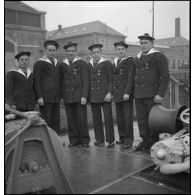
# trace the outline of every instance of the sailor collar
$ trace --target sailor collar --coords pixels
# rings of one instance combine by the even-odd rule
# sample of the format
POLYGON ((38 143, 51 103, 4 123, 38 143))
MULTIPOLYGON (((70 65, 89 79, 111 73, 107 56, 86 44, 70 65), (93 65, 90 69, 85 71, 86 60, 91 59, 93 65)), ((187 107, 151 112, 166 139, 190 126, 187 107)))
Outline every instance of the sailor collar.
MULTIPOLYGON (((45 61, 51 64, 52 64, 48 57, 44 56, 41 58, 37 60, 45 61)), ((57 59, 55 57, 54 59, 55 67, 57 63, 57 59)))
POLYGON ((29 77, 32 72, 28 67, 27 70, 27 77, 26 74, 22 71, 23 70, 19 68, 15 70, 10 70, 13 71, 17 72, 21 74, 27 78, 29 78, 29 77))
MULTIPOLYGON (((153 48, 145 55, 148 55, 153 53, 160 52, 154 48, 153 48)), ((143 52, 142 51, 138 53, 137 57, 138 59, 141 58, 143 52)))
MULTIPOLYGON (((98 63, 99 64, 102 62, 107 61, 107 59, 102 57, 101 57, 98 63)), ((94 66, 93 63, 93 57, 90 61, 91 65, 94 66)))
MULTIPOLYGON (((68 65, 70 65, 69 62, 68 58, 66 58, 62 61, 68 65)), ((78 57, 75 57, 72 63, 73 63, 81 59, 81 58, 77 56, 78 57)))
MULTIPOLYGON (((114 59, 114 63, 117 68, 117 62, 119 58, 118 57, 114 59)), ((132 56, 127 56, 129 57, 122 58, 119 64, 124 60, 130 58, 132 56)))

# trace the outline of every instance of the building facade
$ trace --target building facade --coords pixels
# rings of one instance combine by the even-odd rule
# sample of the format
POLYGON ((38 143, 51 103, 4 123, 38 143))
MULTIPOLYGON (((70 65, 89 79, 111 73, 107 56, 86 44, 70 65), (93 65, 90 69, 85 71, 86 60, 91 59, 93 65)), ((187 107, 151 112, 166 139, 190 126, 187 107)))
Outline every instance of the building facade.
POLYGON ((18 1, 4 1, 5 17, 5 74, 9 70, 13 68, 16 64, 14 57, 18 52, 23 51, 29 51, 33 54, 31 56, 30 69, 36 60, 43 54, 43 50, 42 45, 46 37, 45 22, 45 16, 46 12, 40 12, 22 2, 18 1))

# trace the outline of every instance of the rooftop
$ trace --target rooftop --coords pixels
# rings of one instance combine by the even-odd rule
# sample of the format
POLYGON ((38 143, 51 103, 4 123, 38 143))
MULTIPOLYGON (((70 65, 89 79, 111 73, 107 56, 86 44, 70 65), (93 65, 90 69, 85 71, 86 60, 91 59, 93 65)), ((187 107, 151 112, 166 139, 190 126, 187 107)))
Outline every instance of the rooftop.
POLYGON ((4 7, 5 9, 9 9, 13 10, 26 12, 38 14, 42 13, 44 12, 41 12, 20 1, 4 1, 4 7))
POLYGON ((189 41, 183 37, 181 36, 177 37, 173 37, 169 38, 157 39, 156 38, 155 43, 159 45, 172 46, 185 46, 183 45, 187 46, 185 45, 189 46, 189 41))
POLYGON ((98 21, 94 21, 82 24, 72 26, 63 28, 50 31, 48 31, 46 36, 48 40, 49 39, 55 39, 53 40, 60 39, 70 37, 87 34, 94 33, 105 33, 111 35, 126 37, 124 35, 114 29, 110 27, 104 23, 101 23, 103 22, 96 20, 98 21))

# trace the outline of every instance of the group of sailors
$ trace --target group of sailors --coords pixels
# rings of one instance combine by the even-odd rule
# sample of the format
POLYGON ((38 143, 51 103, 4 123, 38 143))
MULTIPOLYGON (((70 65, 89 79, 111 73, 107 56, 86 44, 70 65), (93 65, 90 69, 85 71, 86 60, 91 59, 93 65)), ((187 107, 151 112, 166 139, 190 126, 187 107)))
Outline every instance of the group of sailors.
POLYGON ((112 102, 114 102, 116 109, 116 115, 119 138, 115 144, 122 144, 124 148, 131 148, 134 140, 133 117, 133 99, 135 99, 136 114, 140 136, 144 140, 135 148, 138 150, 148 150, 158 138, 152 136, 149 129, 148 122, 149 113, 154 104, 162 102, 169 80, 169 72, 167 59, 164 54, 153 48, 155 38, 146 33, 143 35, 139 36, 141 50, 135 58, 127 55, 127 51, 128 45, 122 41, 114 43, 116 54, 113 64, 102 55, 102 44, 93 44, 88 48, 91 52, 92 57, 89 63, 77 56, 77 43, 69 42, 63 47, 67 58, 60 62, 55 58, 60 44, 53 40, 46 40, 44 43, 45 55, 36 61, 33 67, 33 72, 28 67, 31 53, 26 51, 18 53, 15 57, 17 60, 17 68, 8 72, 6 80, 6 102, 10 107, 23 112, 34 110, 36 105, 38 105, 42 117, 50 127, 60 136, 60 103, 62 98, 64 103, 67 117, 69 142, 69 147, 80 145, 88 148, 90 140, 87 118, 87 104, 90 104, 92 113, 95 138, 94 146, 105 146, 105 141, 107 142, 106 147, 114 147, 115 141, 112 108, 112 102), (103 116, 105 124, 105 135, 104 133, 103 116))

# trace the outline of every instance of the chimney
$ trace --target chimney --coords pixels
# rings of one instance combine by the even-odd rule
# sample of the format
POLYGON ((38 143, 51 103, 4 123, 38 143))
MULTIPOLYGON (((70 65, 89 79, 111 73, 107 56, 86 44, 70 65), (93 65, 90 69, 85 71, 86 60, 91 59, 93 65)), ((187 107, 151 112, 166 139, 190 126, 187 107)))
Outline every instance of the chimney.
POLYGON ((61 30, 62 29, 62 25, 58 25, 58 30, 61 30))
POLYGON ((178 17, 176 18, 175 19, 175 37, 180 37, 180 18, 178 17))

